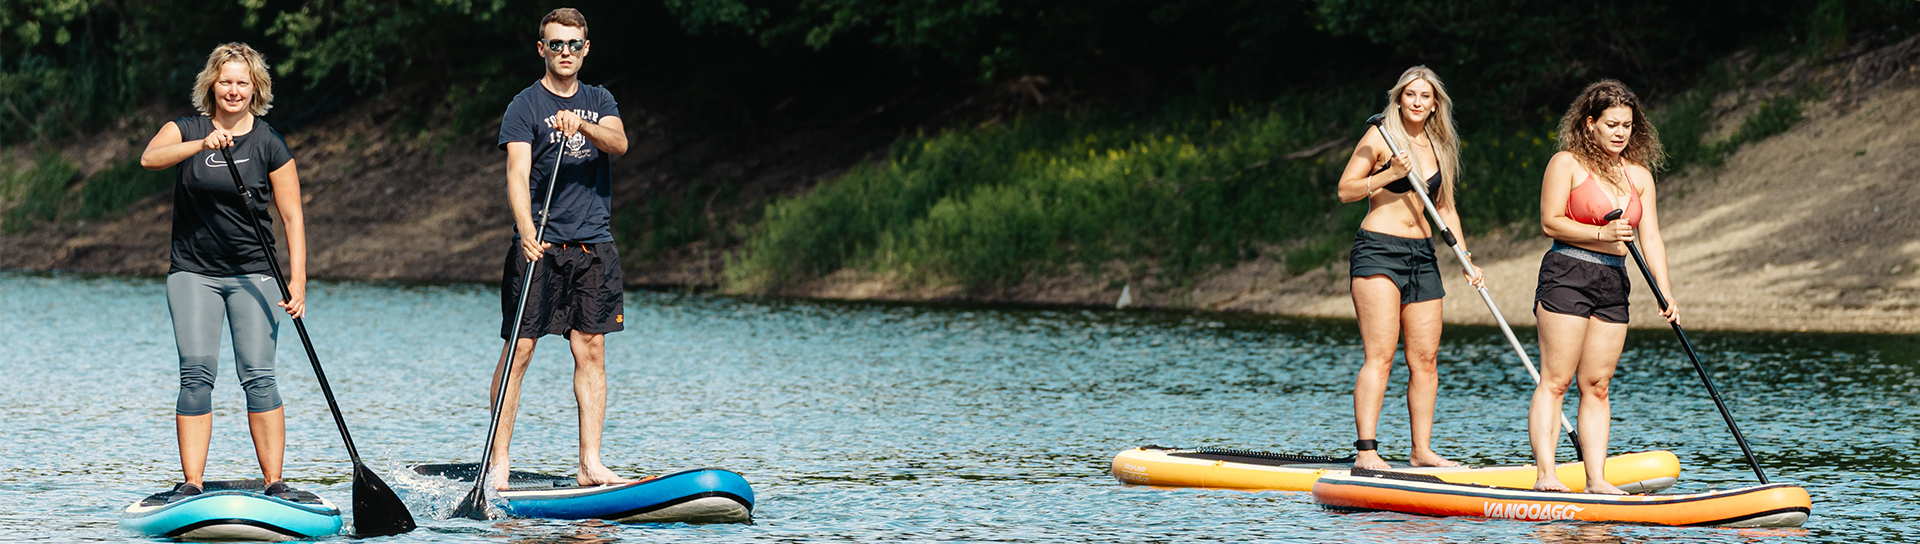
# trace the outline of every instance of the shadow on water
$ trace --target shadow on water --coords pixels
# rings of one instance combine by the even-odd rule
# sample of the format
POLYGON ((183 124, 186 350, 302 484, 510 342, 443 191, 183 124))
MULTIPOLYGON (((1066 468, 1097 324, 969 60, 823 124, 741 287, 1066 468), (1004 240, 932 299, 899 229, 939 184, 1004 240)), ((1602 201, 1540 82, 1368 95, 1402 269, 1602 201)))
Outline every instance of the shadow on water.
MULTIPOLYGON (((412 463, 475 462, 486 423, 486 385, 498 352, 499 300, 491 286, 313 282, 308 326, 363 453, 401 491, 423 528, 382 542, 953 541, 1341 541, 1742 542, 1756 541, 1901 542, 1914 532, 1920 469, 1909 457, 1920 416, 1920 347, 1906 336, 1689 331, 1770 477, 1806 485, 1815 497, 1815 515, 1804 530, 1759 531, 1324 513, 1305 494, 1151 489, 1118 485, 1107 471, 1114 453, 1138 445, 1214 446, 1342 455, 1352 438, 1351 387, 1359 362, 1359 339, 1351 321, 1179 312, 1123 312, 1080 308, 795 301, 649 291, 628 293, 626 331, 608 336, 610 403, 605 444, 608 465, 628 477, 710 466, 741 472, 760 496, 753 525, 612 525, 544 520, 479 522, 445 518, 465 486, 407 479, 412 463)), ((0 272, 0 321, 8 324, 0 370, 16 387, 0 388, 6 438, 0 444, 0 540, 141 540, 114 527, 119 508, 178 479, 171 418, 177 358, 159 279, 0 272)), ((1669 449, 1685 468, 1677 492, 1750 484, 1753 478, 1669 330, 1633 330, 1613 390, 1613 451, 1669 449)), ((1442 350, 1442 395, 1436 418, 1436 448, 1453 459, 1482 464, 1526 462, 1525 411, 1531 382, 1495 327, 1448 326, 1442 350)), ((563 341, 543 341, 529 372, 512 456, 516 469, 571 475, 576 451, 571 366, 563 341)), ((344 505, 351 500, 344 454, 297 342, 280 342, 279 380, 288 408, 288 479, 344 505)), ((256 472, 237 388, 229 371, 217 381, 211 478, 253 477, 256 472)), ((1405 412, 1389 399, 1380 434, 1384 452, 1405 455, 1405 412)), ((1388 398, 1403 395, 1400 367, 1388 398)))

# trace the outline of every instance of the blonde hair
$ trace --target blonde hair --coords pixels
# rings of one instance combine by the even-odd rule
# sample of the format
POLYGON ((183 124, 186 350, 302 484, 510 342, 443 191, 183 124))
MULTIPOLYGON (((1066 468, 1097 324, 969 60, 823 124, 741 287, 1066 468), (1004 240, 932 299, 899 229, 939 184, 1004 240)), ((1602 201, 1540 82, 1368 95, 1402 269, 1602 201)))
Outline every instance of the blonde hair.
POLYGON ((198 74, 191 98, 197 110, 210 117, 217 111, 213 89, 223 66, 230 62, 242 62, 246 64, 254 89, 249 108, 251 114, 257 116, 265 115, 271 108, 272 94, 272 83, 268 65, 261 53, 244 43, 233 42, 217 46, 209 56, 203 70, 198 74))
POLYGON ((1424 132, 1428 138, 1443 179, 1439 194, 1431 195, 1436 206, 1447 207, 1452 205, 1454 188, 1458 172, 1460 146, 1452 113, 1453 104, 1441 81, 1432 70, 1422 65, 1406 69, 1388 94, 1389 102, 1384 111, 1383 135, 1395 139, 1401 149, 1411 152, 1412 136, 1408 133, 1402 120, 1400 97, 1406 88, 1415 80, 1424 80, 1433 88, 1436 105, 1424 124, 1424 132))
POLYGON ((1604 79, 1589 85, 1583 90, 1560 120, 1558 131, 1558 143, 1561 150, 1571 153, 1586 170, 1617 184, 1625 181, 1608 161, 1608 153, 1586 127, 1587 119, 1597 119, 1608 109, 1615 107, 1628 107, 1631 111, 1631 132, 1626 147, 1619 155, 1626 160, 1641 165, 1651 172, 1663 169, 1667 158, 1656 129, 1647 119, 1642 104, 1635 94, 1621 82, 1611 79, 1604 79))

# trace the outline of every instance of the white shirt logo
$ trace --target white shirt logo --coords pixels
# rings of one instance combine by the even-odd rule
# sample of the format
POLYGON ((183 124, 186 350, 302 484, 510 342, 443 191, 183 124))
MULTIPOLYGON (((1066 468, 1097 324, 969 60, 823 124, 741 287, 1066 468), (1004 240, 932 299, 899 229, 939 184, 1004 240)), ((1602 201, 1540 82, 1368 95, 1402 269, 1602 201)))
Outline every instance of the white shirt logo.
MULTIPOLYGON (((227 166, 226 162, 216 160, 217 152, 210 152, 205 159, 205 166, 212 168, 219 168, 227 166)), ((234 161, 234 164, 247 162, 251 159, 244 158, 234 161)))

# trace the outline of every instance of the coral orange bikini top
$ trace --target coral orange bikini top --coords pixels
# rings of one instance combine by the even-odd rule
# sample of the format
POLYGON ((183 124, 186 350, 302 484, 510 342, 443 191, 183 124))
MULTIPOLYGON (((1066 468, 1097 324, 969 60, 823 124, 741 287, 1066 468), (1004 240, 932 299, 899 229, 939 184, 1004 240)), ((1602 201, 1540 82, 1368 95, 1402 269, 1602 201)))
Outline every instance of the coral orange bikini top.
MULTIPOLYGON (((1595 176, 1590 171, 1584 182, 1570 192, 1566 214, 1569 218, 1582 223, 1598 226, 1606 224, 1605 216, 1621 206, 1615 201, 1616 197, 1600 187, 1595 176)), ((1624 217, 1630 226, 1637 227, 1642 215, 1641 204, 1637 188, 1629 179, 1629 201, 1625 208, 1624 217)))

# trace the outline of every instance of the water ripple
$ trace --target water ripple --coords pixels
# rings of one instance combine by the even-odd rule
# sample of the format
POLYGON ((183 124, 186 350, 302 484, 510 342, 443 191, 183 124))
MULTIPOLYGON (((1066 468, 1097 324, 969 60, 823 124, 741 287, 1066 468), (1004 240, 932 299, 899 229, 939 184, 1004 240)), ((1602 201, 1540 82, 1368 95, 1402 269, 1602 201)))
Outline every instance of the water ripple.
MULTIPOLYGON (((1694 333, 1704 360, 1772 477, 1809 486, 1815 514, 1804 530, 1756 531, 1326 513, 1302 493, 1151 489, 1118 485, 1106 472, 1115 451, 1148 443, 1340 454, 1351 437, 1350 390, 1360 351, 1352 322, 1229 315, 776 300, 630 292, 626 331, 609 337, 610 410, 605 441, 609 465, 630 476, 717 465, 744 474, 761 498, 753 525, 615 525, 545 520, 473 521, 447 518, 466 486, 407 472, 412 463, 475 461, 486 422, 485 384, 499 353, 497 292, 486 286, 314 282, 309 294, 311 332, 362 453, 396 487, 422 522, 421 530, 381 541, 562 543, 715 541, 992 542, 1178 541, 1361 542, 1904 542, 1915 528, 1920 467, 1910 456, 1920 424, 1920 349, 1908 336, 1694 333)), ((13 356, 0 364, 12 387, 0 387, 0 541, 147 541, 117 530, 118 509, 178 478, 171 415, 177 361, 159 279, 0 272, 0 349, 13 356)), ((1686 468, 1679 491, 1743 485, 1754 480, 1670 331, 1635 330, 1615 381, 1614 450, 1671 449, 1686 468)), ((1524 462, 1527 377, 1493 327, 1449 326, 1442 354, 1443 395, 1436 418, 1436 443, 1444 454, 1475 463, 1524 462)), ((346 506, 350 493, 345 454, 303 354, 289 328, 276 355, 289 418, 288 479, 346 506)), ((570 362, 562 341, 544 341, 529 374, 513 456, 518 469, 570 473, 575 453, 570 362)), ((255 477, 238 389, 228 369, 217 386, 211 478, 255 477)), ((1380 435, 1387 452, 1405 451, 1405 414, 1389 399, 1380 435)))

